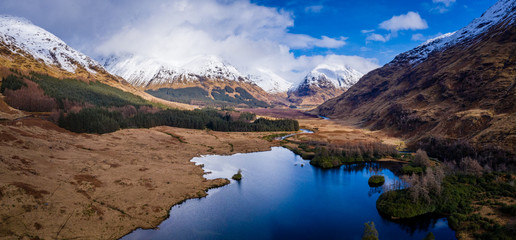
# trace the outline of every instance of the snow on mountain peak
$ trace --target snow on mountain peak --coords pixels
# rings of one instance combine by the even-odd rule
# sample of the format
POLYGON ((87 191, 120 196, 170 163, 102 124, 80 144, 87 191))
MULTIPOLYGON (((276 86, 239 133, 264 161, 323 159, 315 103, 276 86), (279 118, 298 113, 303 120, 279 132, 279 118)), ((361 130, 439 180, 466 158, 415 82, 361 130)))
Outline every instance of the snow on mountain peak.
POLYGON ((158 84, 169 83, 179 79, 190 81, 204 77, 212 79, 240 81, 245 81, 249 80, 234 67, 224 62, 224 60, 218 57, 209 55, 202 55, 194 58, 185 64, 181 65, 174 65, 157 59, 137 56, 112 57, 103 61, 105 66, 109 72, 120 76, 124 78, 132 84, 136 86, 146 86, 150 84, 158 84))
POLYGON ((320 64, 311 71, 305 78, 301 85, 313 85, 330 84, 336 88, 343 88, 348 89, 358 81, 364 74, 354 69, 347 66, 341 65, 334 65, 320 64))
POLYGON ((475 19, 465 27, 455 32, 444 34, 436 38, 429 40, 413 49, 397 56, 391 63, 396 63, 408 61, 411 64, 416 64, 422 61, 428 57, 428 55, 434 51, 438 51, 462 42, 472 39, 485 32, 495 25, 507 20, 507 24, 514 24, 516 17, 516 0, 500 0, 492 6, 478 18, 475 19))
POLYGON ((292 83, 287 81, 283 78, 272 71, 267 69, 258 68, 256 74, 252 74, 248 75, 249 79, 264 90, 268 92, 273 93, 286 92, 292 87, 292 83))
POLYGON ((43 29, 33 24, 26 19, 4 15, 0 15, 0 41, 4 43, 13 52, 18 52, 18 49, 50 65, 55 65, 65 70, 73 73, 79 65, 92 73, 96 73, 95 68, 102 68, 99 64, 87 56, 70 47, 63 41, 54 35, 43 29))
POLYGON ((224 60, 216 56, 210 55, 205 56, 200 56, 195 58, 181 67, 187 71, 200 76, 218 79, 226 79, 235 81, 240 80, 247 80, 234 66, 224 63, 224 60))

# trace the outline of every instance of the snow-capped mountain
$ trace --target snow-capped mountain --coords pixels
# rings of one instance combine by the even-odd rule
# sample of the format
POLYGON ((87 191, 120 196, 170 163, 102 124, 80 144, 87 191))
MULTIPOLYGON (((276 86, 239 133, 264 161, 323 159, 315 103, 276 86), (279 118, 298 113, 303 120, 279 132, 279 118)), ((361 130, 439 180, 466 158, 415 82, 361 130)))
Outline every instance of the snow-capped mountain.
POLYGON ((293 84, 287 81, 272 71, 264 69, 258 68, 256 74, 249 74, 248 77, 250 81, 251 81, 266 91, 270 93, 276 93, 287 92, 291 88, 293 84))
POLYGON ((438 146, 450 146, 451 143, 464 144, 475 148, 476 153, 489 153, 485 160, 493 161, 491 149, 508 152, 499 155, 502 162, 516 155, 516 143, 514 135, 509 133, 514 132, 516 115, 516 65, 514 58, 516 51, 516 0, 500 0, 483 14, 458 31, 429 41, 407 52, 400 54, 391 62, 367 74, 343 94, 320 105, 311 113, 339 119, 355 119, 358 123, 376 130, 386 129, 409 140, 407 145, 422 146, 435 150, 432 154, 439 156, 443 151, 438 146))
POLYGON ((112 57, 103 60, 105 67, 113 74, 123 77, 135 86, 139 87, 156 86, 163 85, 179 81, 197 81, 202 78, 217 80, 241 81, 255 84, 267 92, 271 93, 284 92, 291 88, 292 84, 273 72, 265 69, 256 69, 250 73, 245 74, 236 69, 234 66, 221 58, 211 55, 197 57, 184 64, 171 64, 156 59, 138 56, 112 57))
POLYGON ((140 87, 154 86, 163 84, 172 83, 178 81, 197 81, 203 78, 215 80, 249 81, 247 77, 239 72, 236 68, 228 64, 223 60, 215 56, 199 56, 184 64, 177 66, 155 59, 137 56, 128 56, 130 57, 120 58, 112 57, 105 60, 104 65, 111 73, 121 76, 135 86, 140 87))
POLYGON ((479 35, 486 32, 488 29, 501 22, 505 22, 510 25, 515 23, 516 7, 516 1, 512 0, 500 0, 492 6, 480 17, 475 19, 465 27, 455 32, 447 33, 433 39, 429 40, 415 48, 399 55, 389 64, 401 64, 405 63, 416 64, 426 59, 428 55, 435 51, 441 51, 449 47, 475 39, 479 35))
POLYGON ((336 88, 345 89, 349 88, 357 82, 364 74, 358 71, 347 66, 337 65, 329 66, 331 65, 321 64, 312 70, 304 79, 300 86, 307 85, 315 85, 322 88, 336 88))
POLYGON ((79 66, 91 73, 97 73, 98 69, 102 69, 101 65, 92 59, 78 51, 72 48, 56 36, 24 19, 10 16, 0 15, 0 44, 4 45, 9 50, 14 53, 32 56, 35 60, 42 60, 45 64, 54 65, 73 74, 79 66))
POLYGON ((290 90, 288 94, 290 101, 300 104, 319 104, 331 98, 336 97, 355 84, 364 74, 350 67, 341 65, 334 65, 320 64, 309 73, 308 73, 302 82, 296 87, 290 90))

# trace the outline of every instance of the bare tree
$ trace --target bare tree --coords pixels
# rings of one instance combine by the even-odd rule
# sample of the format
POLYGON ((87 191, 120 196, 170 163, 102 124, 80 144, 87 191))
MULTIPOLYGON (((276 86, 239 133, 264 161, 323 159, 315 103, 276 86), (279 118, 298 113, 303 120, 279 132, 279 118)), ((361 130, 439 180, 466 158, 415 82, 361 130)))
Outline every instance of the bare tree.
POLYGON ((459 164, 459 166, 460 170, 467 174, 479 175, 480 174, 483 172, 483 169, 481 165, 475 160, 469 157, 464 157, 466 158, 462 158, 459 164))
POLYGON ((426 167, 430 166, 430 160, 427 154, 424 150, 418 149, 416 152, 415 157, 413 161, 414 166, 419 167, 426 167))

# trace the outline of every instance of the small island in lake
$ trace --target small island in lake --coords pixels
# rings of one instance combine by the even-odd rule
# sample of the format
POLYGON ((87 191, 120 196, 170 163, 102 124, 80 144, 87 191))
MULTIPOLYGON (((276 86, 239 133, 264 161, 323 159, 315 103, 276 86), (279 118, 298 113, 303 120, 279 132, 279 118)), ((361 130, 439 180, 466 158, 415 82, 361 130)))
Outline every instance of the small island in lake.
POLYGON ((383 185, 385 181, 385 177, 381 175, 374 175, 370 177, 368 181, 369 186, 376 187, 382 186, 383 185))
POLYGON ((237 173, 232 176, 232 180, 233 179, 237 181, 240 181, 242 178, 242 174, 241 174, 242 172, 240 168, 237 173))

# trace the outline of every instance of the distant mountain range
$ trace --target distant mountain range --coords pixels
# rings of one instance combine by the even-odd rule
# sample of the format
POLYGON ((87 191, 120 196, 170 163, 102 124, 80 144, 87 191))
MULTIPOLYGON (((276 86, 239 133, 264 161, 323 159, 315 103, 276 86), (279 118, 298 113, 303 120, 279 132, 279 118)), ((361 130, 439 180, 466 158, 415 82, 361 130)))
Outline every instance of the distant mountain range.
MULTIPOLYGON (((428 149, 435 157, 459 149, 497 149, 508 152, 504 158, 513 159, 516 153, 516 3, 512 0, 500 0, 481 16, 462 29, 428 41, 409 51, 399 54, 394 60, 382 67, 370 72, 343 94, 322 104, 313 113, 336 118, 353 119, 372 129, 385 129, 409 138, 412 143, 428 149)), ((486 159, 493 158, 492 152, 483 157, 486 159)))
POLYGON ((288 99, 292 102, 302 105, 317 105, 332 98, 337 97, 356 83, 363 75, 363 74, 352 68, 345 66, 330 66, 325 64, 321 64, 311 71, 297 87, 291 89, 288 93, 288 99))
POLYGON ((23 64, 31 68, 46 67, 46 71, 50 71, 47 66, 51 66, 62 75, 73 76, 80 75, 85 78, 97 78, 114 80, 120 84, 124 85, 128 82, 135 87, 167 100, 204 105, 214 101, 218 105, 240 105, 244 107, 280 105, 285 106, 292 104, 319 104, 328 99, 337 96, 351 86, 362 74, 348 67, 342 66, 319 66, 307 75, 305 79, 299 86, 295 86, 290 82, 271 71, 266 69, 255 69, 252 74, 243 73, 226 61, 216 56, 199 56, 181 65, 171 65, 155 59, 139 56, 130 55, 122 56, 112 56, 101 59, 101 64, 84 54, 72 48, 56 36, 24 19, 10 16, 0 16, 0 42, 5 54, 16 54, 25 58, 29 58, 37 61, 23 64), (220 91, 226 87, 233 89, 239 88, 246 92, 242 94, 220 91), (167 97, 172 89, 186 89, 179 99, 177 92, 167 97), (247 93, 252 96, 252 99, 240 99, 247 93), (193 93, 201 99, 186 95, 193 93), (164 89, 158 94, 154 93, 160 89, 164 89), (288 90, 290 103, 286 98, 288 90), (214 88, 216 93, 212 94, 214 88))

